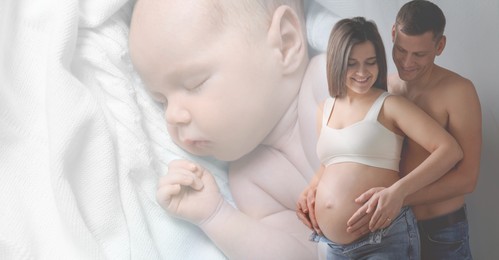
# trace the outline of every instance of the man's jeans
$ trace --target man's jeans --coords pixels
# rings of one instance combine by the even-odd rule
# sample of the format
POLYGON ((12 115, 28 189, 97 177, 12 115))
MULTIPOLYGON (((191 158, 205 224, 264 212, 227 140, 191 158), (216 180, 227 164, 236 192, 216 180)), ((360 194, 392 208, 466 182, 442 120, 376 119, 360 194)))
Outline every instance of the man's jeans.
POLYGON ((462 209, 444 216, 425 221, 422 221, 418 224, 421 241, 421 255, 423 260, 471 260, 472 258, 469 242, 468 222, 466 216, 466 209, 464 206, 462 209), (445 219, 449 220, 449 216, 455 216, 459 212, 461 216, 458 221, 450 221, 450 223, 455 222, 455 223, 439 227, 432 228, 432 225, 435 221, 445 219))

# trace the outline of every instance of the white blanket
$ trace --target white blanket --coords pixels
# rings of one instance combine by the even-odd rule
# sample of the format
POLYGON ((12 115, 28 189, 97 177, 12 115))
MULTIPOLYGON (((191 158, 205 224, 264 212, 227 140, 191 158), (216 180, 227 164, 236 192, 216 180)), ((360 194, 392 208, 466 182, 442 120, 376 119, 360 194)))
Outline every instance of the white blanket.
MULTIPOLYGON (((133 0, 1 0, 0 8, 0 259, 224 259, 223 255, 199 229, 182 221, 169 217, 154 200, 158 176, 165 173, 167 163, 174 158, 183 157, 194 159, 210 169, 215 176, 223 194, 231 202, 226 177, 226 164, 205 158, 194 158, 186 154, 172 143, 168 136, 160 108, 150 99, 134 72, 129 61, 127 43, 128 28, 133 0)), ((308 1, 307 29, 310 46, 318 51, 324 51, 330 29, 338 19, 352 15, 358 6, 351 0, 308 1)))
POLYGON ((156 182, 159 175, 166 172, 166 164, 173 158, 187 157, 197 160, 214 173, 223 193, 230 199, 227 184, 225 164, 208 159, 190 157, 175 146, 168 137, 160 109, 151 101, 134 75, 128 59, 127 36, 132 3, 125 0, 63 0, 2 0, 0 6, 0 165, 0 259, 224 259, 223 254, 195 227, 168 216, 155 201, 156 182))

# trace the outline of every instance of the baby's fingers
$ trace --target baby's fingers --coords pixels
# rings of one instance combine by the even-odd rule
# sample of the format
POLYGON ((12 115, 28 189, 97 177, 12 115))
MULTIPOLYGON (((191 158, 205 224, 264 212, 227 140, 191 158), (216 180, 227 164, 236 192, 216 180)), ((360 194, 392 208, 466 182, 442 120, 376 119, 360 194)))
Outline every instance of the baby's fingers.
POLYGON ((204 185, 201 179, 195 174, 190 171, 181 168, 177 168, 169 171, 168 174, 160 178, 159 183, 159 187, 166 186, 176 185, 187 186, 196 190, 201 190, 204 185))
POLYGON ((159 203, 163 206, 169 207, 168 206, 171 201, 173 196, 175 196, 179 194, 181 190, 181 186, 178 184, 174 184, 172 185, 168 185, 160 186, 157 191, 156 194, 156 198, 159 203))
POLYGON ((176 160, 172 160, 169 164, 168 166, 169 170, 183 169, 191 172, 195 174, 196 176, 201 177, 203 169, 203 168, 195 163, 192 162, 184 159, 178 159, 176 160))

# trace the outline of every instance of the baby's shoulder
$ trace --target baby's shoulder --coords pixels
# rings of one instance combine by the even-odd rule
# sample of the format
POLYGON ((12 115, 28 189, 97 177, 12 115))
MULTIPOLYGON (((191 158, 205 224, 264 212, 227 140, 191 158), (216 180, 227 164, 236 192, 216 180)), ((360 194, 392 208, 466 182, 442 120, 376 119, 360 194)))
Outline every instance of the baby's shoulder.
POLYGON ((327 57, 325 53, 320 53, 320 54, 313 56, 310 60, 308 66, 307 71, 310 70, 316 69, 318 68, 325 69, 326 63, 326 59, 327 57))
POLYGON ((310 81, 314 81, 326 83, 327 82, 326 77, 326 55, 324 54, 320 54, 316 56, 315 56, 310 59, 308 64, 304 75, 303 84, 307 84, 310 81))

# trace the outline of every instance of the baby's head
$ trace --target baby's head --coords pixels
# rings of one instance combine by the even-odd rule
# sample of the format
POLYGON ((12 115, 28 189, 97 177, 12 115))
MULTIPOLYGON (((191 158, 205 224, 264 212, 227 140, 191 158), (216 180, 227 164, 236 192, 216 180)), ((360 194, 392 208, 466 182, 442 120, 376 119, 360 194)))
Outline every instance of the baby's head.
POLYGON ((213 156, 221 160, 232 161, 244 156, 265 140, 297 97, 305 70, 308 63, 307 50, 303 24, 303 8, 300 0, 269 0, 213 0, 207 1, 185 0, 139 0, 135 7, 130 30, 130 51, 133 64, 153 97, 165 105, 165 115, 169 132, 176 143, 191 153, 202 156, 213 156))
POLYGON ((208 7, 206 10, 212 23, 220 26, 229 25, 235 25, 247 30, 255 29, 261 32, 263 28, 268 28, 274 15, 274 12, 281 6, 289 6, 295 11, 298 19, 304 26, 304 16, 305 18, 303 0, 240 0, 236 1, 224 0, 211 0, 206 3, 208 7))

